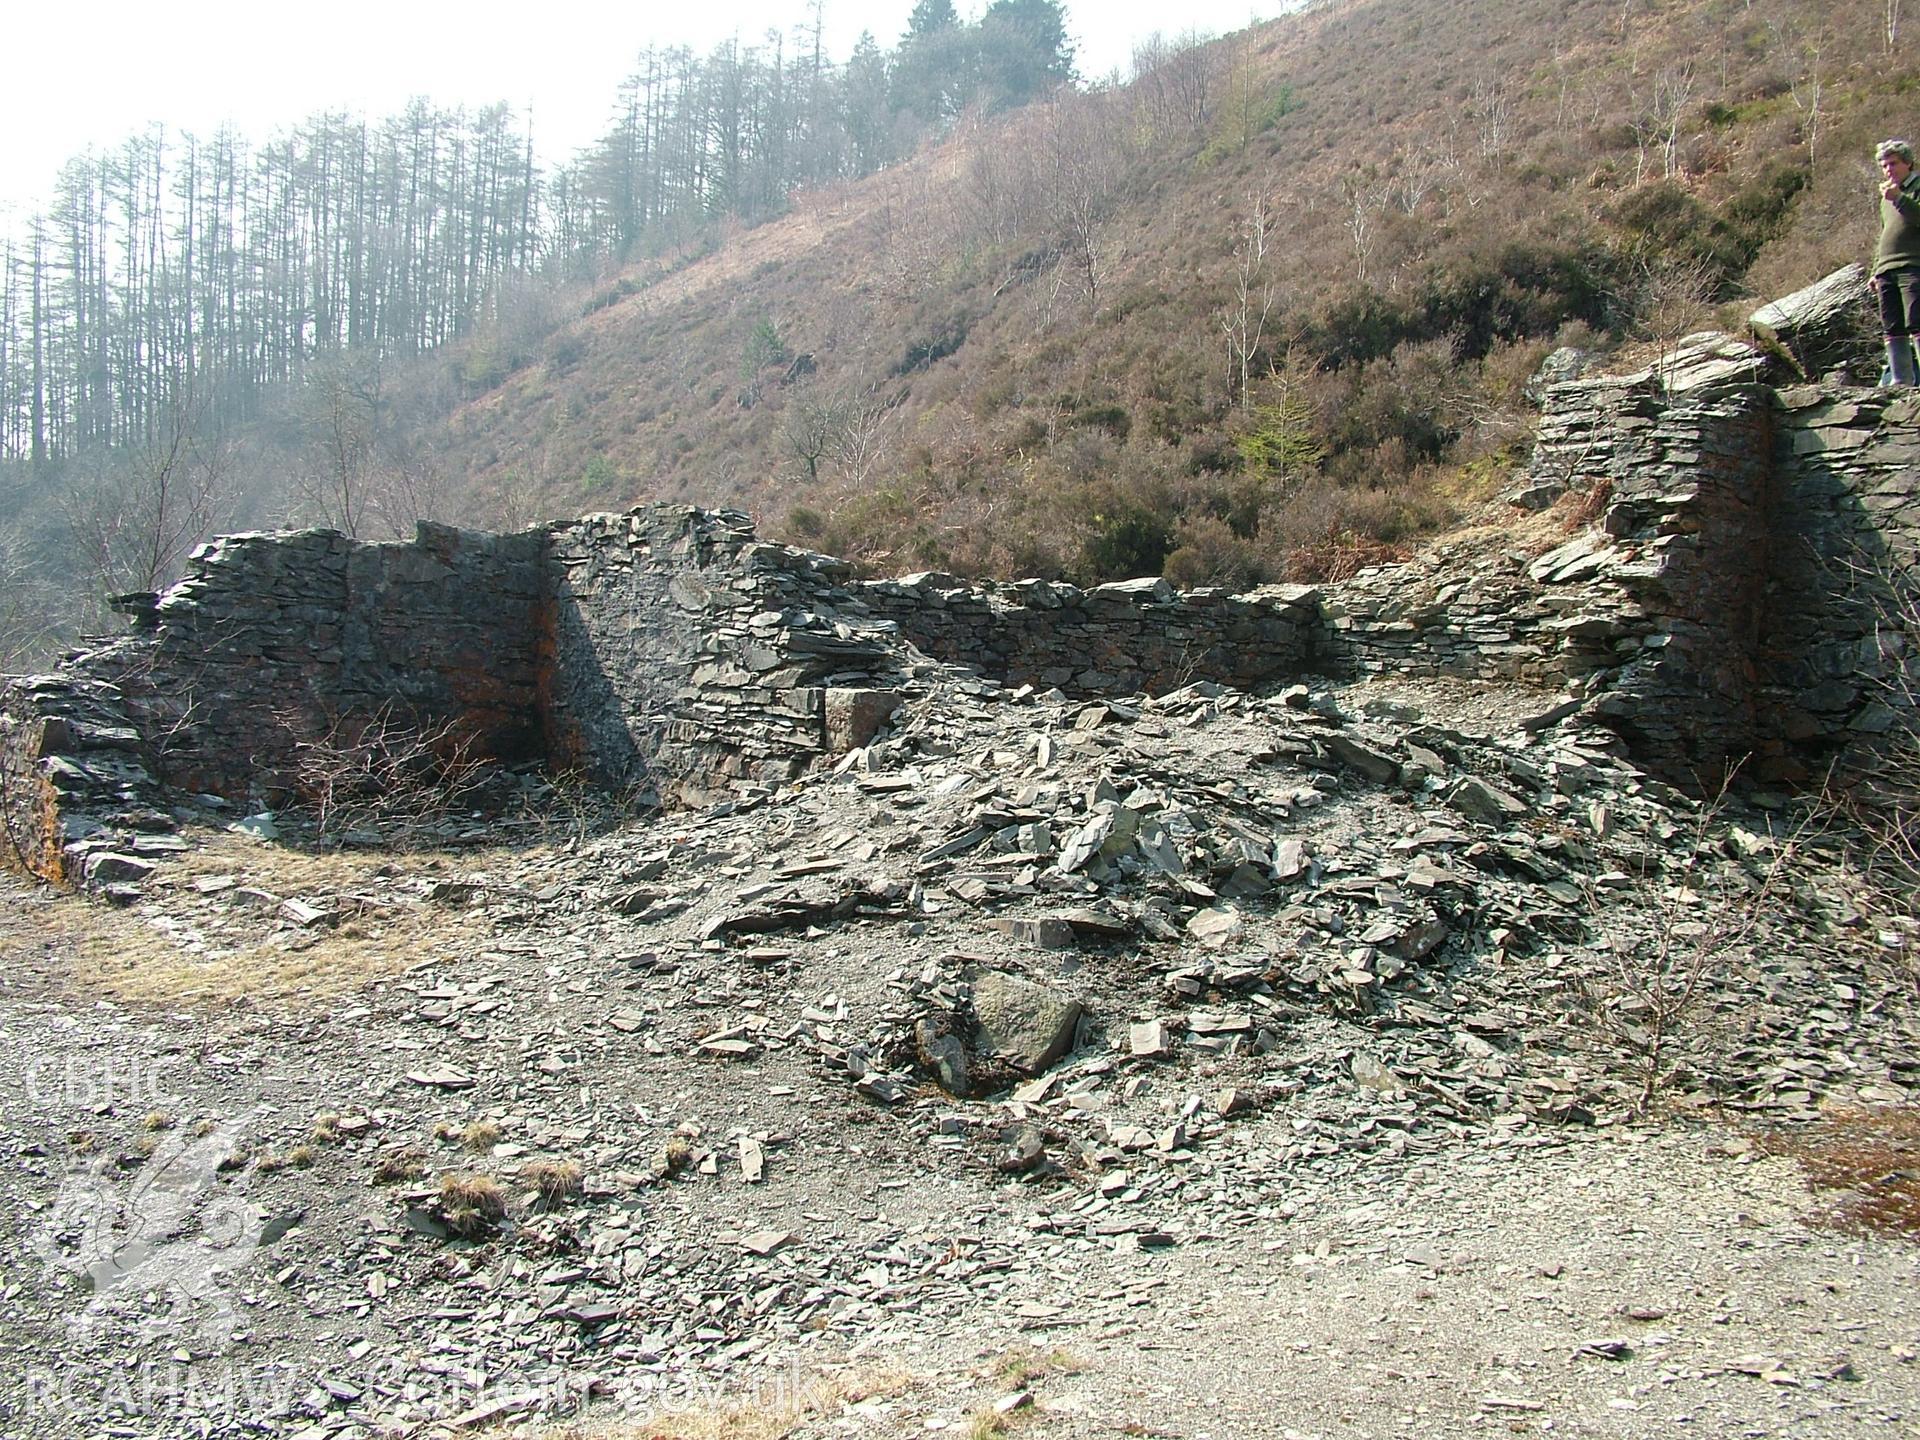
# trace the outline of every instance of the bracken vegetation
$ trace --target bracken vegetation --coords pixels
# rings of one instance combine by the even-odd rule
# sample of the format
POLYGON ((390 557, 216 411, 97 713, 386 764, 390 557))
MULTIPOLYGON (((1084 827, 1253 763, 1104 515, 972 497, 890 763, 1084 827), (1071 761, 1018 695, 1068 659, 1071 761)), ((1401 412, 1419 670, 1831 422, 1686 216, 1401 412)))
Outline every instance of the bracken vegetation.
POLYGON ((1764 1136, 1760 1147, 1765 1153, 1787 1155, 1797 1159, 1822 1200, 1811 1218, 1824 1226, 1852 1233, 1876 1233, 1909 1236, 1920 1235, 1920 1112, 1910 1106, 1841 1108, 1824 1115, 1816 1125, 1799 1131, 1764 1136))
POLYGON ((1529 378, 1557 345, 1632 354, 1796 288, 1869 251, 1875 224, 1871 144, 1907 128, 1916 80, 1896 6, 1856 0, 1330 0, 1227 38, 1157 39, 1140 47, 1127 84, 1057 85, 1068 58, 1056 31, 988 57, 987 32, 927 3, 894 53, 868 45, 844 67, 762 53, 642 59, 623 122, 574 167, 542 177, 505 138, 471 144, 514 174, 519 207, 498 252, 462 250, 457 274, 386 343, 340 335, 264 370, 244 412, 221 409, 211 382, 168 371, 97 416, 100 444, 72 408, 59 447, 30 402, 7 423, 26 439, 0 487, 0 661, 42 652, 79 623, 49 577, 81 573, 98 591, 154 588, 210 526, 316 520, 365 535, 402 534, 421 516, 502 527, 657 498, 746 506, 788 541, 849 556, 865 568, 1099 579, 1160 572, 1185 586, 1336 577, 1392 557, 1499 491, 1527 443, 1529 378), (791 75, 831 93, 835 129, 745 130, 721 191, 682 195, 655 145, 695 72, 737 73, 766 116, 791 75))

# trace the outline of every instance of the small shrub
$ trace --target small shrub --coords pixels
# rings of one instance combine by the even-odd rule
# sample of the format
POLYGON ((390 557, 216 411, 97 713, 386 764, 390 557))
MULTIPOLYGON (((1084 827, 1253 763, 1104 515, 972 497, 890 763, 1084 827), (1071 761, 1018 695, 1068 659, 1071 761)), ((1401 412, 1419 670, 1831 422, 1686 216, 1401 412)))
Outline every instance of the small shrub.
POLYGON ((784 366, 792 360, 792 354, 775 320, 763 317, 751 329, 743 347, 740 371, 743 378, 750 379, 764 368, 776 365, 784 366))
POLYGON ((1108 513, 1096 513, 1092 518, 1092 532, 1082 544, 1079 571, 1090 581, 1095 582, 1159 574, 1175 540, 1164 516, 1130 505, 1108 513))
POLYGON ((312 812, 315 825, 323 836, 363 827, 389 826, 390 838, 403 843, 474 797, 486 783, 489 767, 481 755, 477 734, 462 720, 414 721, 389 704, 374 712, 350 712, 315 716, 287 710, 276 717, 289 736, 292 758, 291 787, 312 812))
POLYGON ((821 511, 811 505, 796 505, 788 511, 783 528, 788 535, 804 542, 818 542, 828 533, 828 519, 821 511))
POLYGON ((1216 474, 1235 469, 1241 458, 1237 440, 1223 431, 1206 431, 1187 438, 1186 472, 1191 475, 1216 474))
POLYGON ((1327 458, 1327 448, 1318 434, 1312 409, 1299 395, 1287 394, 1275 403, 1259 405, 1253 411, 1251 428, 1239 436, 1234 445, 1248 473, 1277 482, 1283 488, 1300 482, 1320 468, 1327 458))
POLYGON ((458 364, 458 379, 468 395, 478 395, 496 387, 505 379, 512 369, 509 358, 494 345, 475 341, 458 364))
POLYGON ((1293 86, 1282 82, 1267 99, 1256 108, 1250 128, 1254 134, 1263 133, 1273 128, 1282 118, 1301 109, 1304 103, 1296 97, 1293 86))
POLYGON ((1118 440, 1125 441, 1130 433, 1132 426, 1132 418, 1124 406, 1110 404, 1087 406, 1074 413, 1073 421, 1075 425, 1103 430, 1118 440))
POLYGON ((1050 438, 1050 428, 1046 420, 1038 416, 1027 415, 1021 417, 1007 436, 1001 447, 1003 453, 1011 459, 1047 448, 1050 438))
POLYGON ((965 315, 956 313, 939 318, 921 338, 909 344, 901 357, 892 367, 891 374, 899 377, 925 369, 957 352, 966 342, 971 322, 965 315))
POLYGON ((579 478, 579 487, 589 492, 601 492, 612 488, 618 483, 618 473, 610 462, 602 455, 594 455, 586 463, 579 478))
POLYGON ((1176 547, 1167 557, 1162 574, 1169 582, 1184 590, 1202 586, 1218 586, 1237 593, 1249 589, 1267 579, 1267 564, 1256 547, 1215 516, 1203 515, 1183 520, 1176 533, 1176 547))

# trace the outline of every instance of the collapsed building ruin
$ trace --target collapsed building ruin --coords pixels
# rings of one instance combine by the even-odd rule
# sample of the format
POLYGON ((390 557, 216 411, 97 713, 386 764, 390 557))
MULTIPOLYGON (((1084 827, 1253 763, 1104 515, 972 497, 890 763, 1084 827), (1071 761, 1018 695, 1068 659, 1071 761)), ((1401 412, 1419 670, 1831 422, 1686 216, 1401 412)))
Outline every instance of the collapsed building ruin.
POLYGON ((868 740, 927 666, 966 666, 992 681, 1098 696, 1158 691, 1201 680, 1244 688, 1383 673, 1496 680, 1541 691, 1539 722, 1600 726, 1647 768, 1686 785, 1710 786, 1738 761, 1753 778, 1796 784, 1903 724, 1904 572, 1920 542, 1920 393, 1816 384, 1776 387, 1779 358, 1739 340, 1698 336, 1650 371, 1550 386, 1520 504, 1571 492, 1597 501, 1597 522, 1549 551, 1459 541, 1335 585, 1178 593, 1160 578, 1082 588, 1043 580, 977 585, 940 573, 864 582, 839 560, 759 540, 745 514, 667 505, 589 516, 503 537, 424 523, 412 543, 367 544, 324 530, 222 537, 196 552, 184 579, 164 594, 123 598, 132 632, 74 656, 59 672, 0 681, 0 795, 12 859, 48 879, 110 883, 194 796, 252 808, 299 796, 303 743, 372 715, 394 716, 494 761, 578 772, 601 786, 673 806, 756 793, 868 740))

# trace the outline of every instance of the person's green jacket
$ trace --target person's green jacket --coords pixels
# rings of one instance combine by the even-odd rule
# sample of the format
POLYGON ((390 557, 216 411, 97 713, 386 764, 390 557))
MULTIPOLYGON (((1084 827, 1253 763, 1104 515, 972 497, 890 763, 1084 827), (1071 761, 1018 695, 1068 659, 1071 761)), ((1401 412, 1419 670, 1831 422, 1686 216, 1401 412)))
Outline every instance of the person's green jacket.
POLYGON ((1910 172, 1893 200, 1881 199, 1882 229, 1874 252, 1872 274, 1877 275, 1899 269, 1920 269, 1920 167, 1910 172))

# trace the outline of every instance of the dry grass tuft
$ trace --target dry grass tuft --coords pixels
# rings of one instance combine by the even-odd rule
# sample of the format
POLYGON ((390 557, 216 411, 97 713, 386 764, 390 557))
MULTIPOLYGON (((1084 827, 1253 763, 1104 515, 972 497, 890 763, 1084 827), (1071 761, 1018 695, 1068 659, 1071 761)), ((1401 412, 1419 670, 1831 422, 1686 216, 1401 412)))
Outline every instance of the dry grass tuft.
POLYGON ((666 1141, 656 1156, 653 1168, 657 1177, 669 1180, 679 1175, 694 1161, 693 1147, 685 1137, 674 1135, 666 1141))
POLYGON ((170 861, 157 882, 177 889, 214 876, 276 895, 325 900, 329 897, 394 896, 392 904, 348 898, 337 903, 349 922, 334 929, 303 930, 280 924, 270 915, 226 906, 218 897, 194 944, 151 925, 138 909, 112 910, 77 895, 54 896, 36 915, 30 955, 52 964, 69 988, 123 1002, 194 1008, 222 1007, 240 998, 271 1007, 302 1008, 398 975, 438 949, 457 950, 468 918, 449 908, 404 901, 391 873, 396 857, 386 852, 307 853, 222 833, 195 833, 194 848, 170 861))
POLYGON ((286 1158, 288 1164, 296 1168, 305 1169, 310 1168, 318 1161, 321 1152, 314 1144, 300 1144, 290 1151, 286 1158))
POLYGON ((1570 536, 1584 530, 1596 522, 1605 511, 1612 498, 1613 490, 1612 477, 1598 477, 1585 491, 1569 492, 1554 506, 1554 513, 1560 517, 1562 533, 1570 536))
MULTIPOLYGON (((778 1380, 763 1395, 729 1402, 666 1408, 636 1420, 614 1419, 573 1423, 542 1433, 541 1440, 782 1440, 810 1420, 831 1420, 867 1400, 900 1395, 912 1387, 911 1378, 893 1371, 814 1381, 797 1387, 778 1380)), ((857 1433, 869 1433, 864 1424, 857 1433)))
POLYGON ((999 1382, 1011 1388, 1024 1388, 1034 1380, 1050 1374, 1075 1374, 1081 1369, 1080 1362, 1070 1353, 1062 1349, 1043 1351, 1035 1349, 1015 1348, 1004 1353, 994 1362, 991 1372, 999 1382))
POLYGON ((1920 1105, 1838 1108, 1803 1130, 1772 1132, 1760 1140, 1764 1152, 1797 1158, 1810 1184, 1823 1195, 1823 1204, 1810 1217, 1816 1224, 1850 1233, 1920 1237, 1920 1105))
POLYGON ((376 1186, 409 1182, 420 1178, 426 1171, 425 1155, 415 1147, 408 1146, 388 1151, 380 1156, 372 1171, 371 1182, 376 1186))
POLYGON ((164 1111, 156 1110, 148 1113, 143 1119, 143 1127, 150 1132, 159 1132, 172 1129, 176 1122, 171 1115, 164 1111))
POLYGON ((310 1136, 310 1144, 328 1146, 341 1144, 345 1137, 340 1128, 341 1116, 336 1112, 325 1112, 315 1118, 310 1136))
POLYGON ((484 1120, 475 1120, 456 1132, 461 1148, 476 1154, 488 1154, 502 1141, 504 1131, 496 1122, 484 1120))
POLYGON ((471 1239, 483 1236, 496 1226, 506 1215, 506 1194, 497 1181, 486 1175, 462 1172, 442 1174, 437 1205, 441 1218, 455 1234, 471 1239))
POLYGON ((1410 547, 1353 534, 1343 534, 1304 544, 1288 553, 1287 572, 1290 579, 1315 583, 1338 583, 1352 578, 1361 571, 1370 567, 1403 563, 1413 554, 1410 547))
POLYGON ((537 1159, 527 1163, 518 1174, 522 1183, 537 1191, 542 1204, 552 1208, 574 1198, 581 1193, 584 1171, 578 1162, 568 1159, 537 1159))

